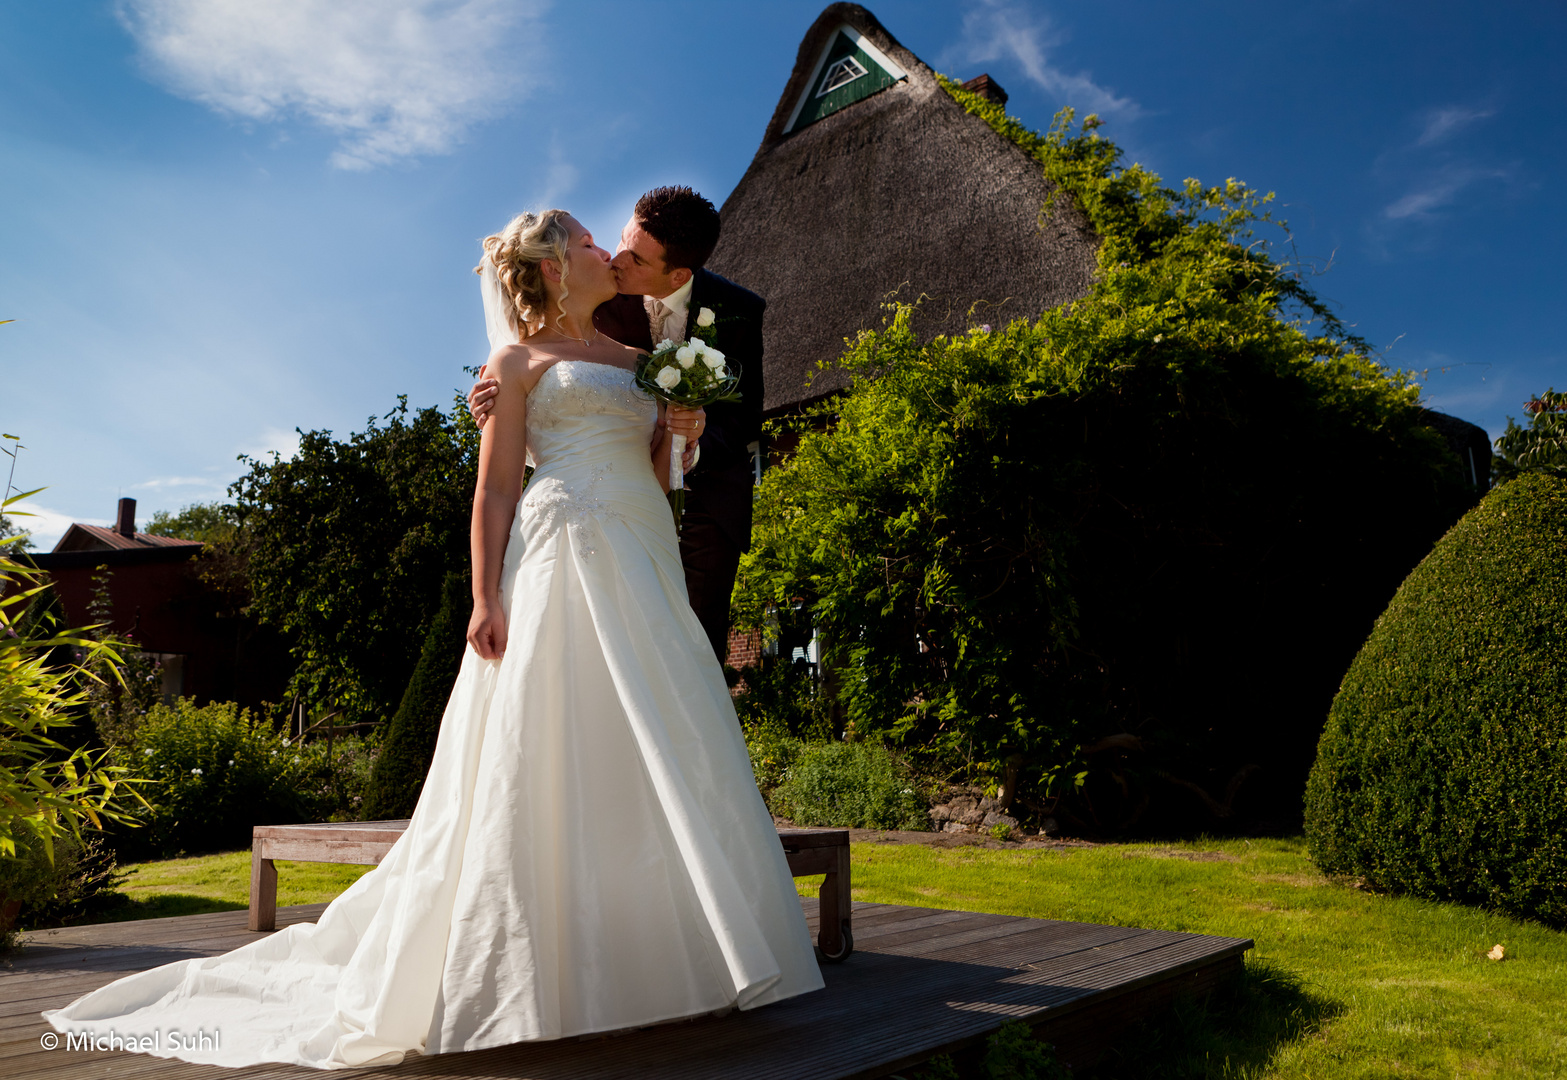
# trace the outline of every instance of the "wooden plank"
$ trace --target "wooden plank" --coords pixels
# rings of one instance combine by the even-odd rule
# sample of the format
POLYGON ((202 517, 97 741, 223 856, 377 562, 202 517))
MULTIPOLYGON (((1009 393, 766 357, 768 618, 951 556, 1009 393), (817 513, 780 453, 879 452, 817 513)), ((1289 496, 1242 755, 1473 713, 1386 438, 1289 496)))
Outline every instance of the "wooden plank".
POLYGON ((287 860, 365 865, 378 865, 391 850, 392 844, 371 840, 328 838, 306 838, 285 837, 281 838, 257 838, 252 847, 260 850, 261 857, 268 860, 287 860))
MULTIPOLYGON (((848 963, 824 968, 827 990, 753 1011, 659 1026, 613 1037, 526 1044, 461 1055, 413 1056, 393 1069, 360 1071, 364 1080, 432 1075, 557 1080, 596 1077, 689 1080, 742 1076, 759 1080, 837 1080, 849 1077, 877 1077, 941 1053, 979 1042, 1011 1014, 1025 1017, 1077 1064, 1102 1051, 1107 1039, 1142 1011, 1163 1009, 1177 992, 1199 992, 1238 970, 1246 940, 858 903, 852 909, 856 926, 881 927, 880 939, 861 945, 848 963)), ((119 1080, 172 1076, 193 1080, 235 1077, 235 1072, 130 1054, 50 1056, 36 1047, 43 1025, 34 1013, 34 1027, 7 1025, 0 1035, 0 1071, 9 1078, 109 1077, 119 1080)), ((65 1004, 92 978, 108 982, 116 971, 61 971, 48 982, 65 1004)), ((241 1070, 245 1080, 297 1080, 314 1072, 278 1065, 241 1070)), ((218 952, 244 914, 227 911, 228 928, 208 917, 202 934, 218 952)), ((85 949, 96 965, 108 962, 112 947, 85 949)))

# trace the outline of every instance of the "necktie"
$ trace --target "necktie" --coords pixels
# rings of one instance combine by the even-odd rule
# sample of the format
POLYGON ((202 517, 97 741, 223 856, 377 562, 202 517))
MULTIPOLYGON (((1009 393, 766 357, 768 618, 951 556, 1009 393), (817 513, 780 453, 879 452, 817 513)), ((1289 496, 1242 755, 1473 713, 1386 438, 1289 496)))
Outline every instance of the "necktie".
POLYGON ((655 346, 666 337, 665 330, 665 325, 672 312, 659 298, 648 297, 648 304, 649 318, 652 342, 655 346))

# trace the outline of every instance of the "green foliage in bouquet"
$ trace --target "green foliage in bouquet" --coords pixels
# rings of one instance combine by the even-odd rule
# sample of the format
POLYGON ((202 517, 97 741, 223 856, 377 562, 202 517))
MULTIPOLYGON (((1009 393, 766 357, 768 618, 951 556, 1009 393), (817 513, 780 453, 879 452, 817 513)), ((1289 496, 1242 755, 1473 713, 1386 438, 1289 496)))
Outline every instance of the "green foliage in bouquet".
POLYGON ((1352 665, 1333 704, 1307 791, 1306 837, 1313 859, 1328 873, 1356 876, 1375 888, 1478 904, 1559 927, 1567 926, 1567 572, 1567 478, 1534 473, 1501 485, 1463 518, 1406 579, 1352 665))
POLYGON ((316 707, 340 709, 345 723, 376 721, 394 714, 440 602, 442 580, 448 571, 465 572, 469 558, 469 519, 476 474, 478 435, 464 405, 455 405, 449 415, 431 407, 410 414, 404 397, 398 407, 342 442, 326 431, 302 432, 299 451, 292 459, 247 460, 250 471, 231 488, 248 558, 248 575, 255 613, 286 635, 298 666, 290 690, 316 707))
POLYGON ((904 307, 879 332, 862 334, 839 361, 853 383, 805 419, 793 457, 765 475, 757 496, 753 547, 743 561, 733 604, 740 625, 765 631, 776 612, 804 604, 821 635, 841 706, 859 736, 889 739, 936 772, 959 772, 1040 813, 1058 796, 1068 820, 1098 831, 1136 827, 1152 805, 1159 829, 1208 826, 1244 813, 1294 818, 1323 718, 1342 673, 1396 584, 1473 499, 1442 437, 1424 425, 1415 384, 1377 362, 1251 230, 1269 222, 1265 197, 1236 182, 1171 190, 1096 134, 1093 117, 1074 136, 1067 111, 1046 136, 1025 131, 998 106, 948 85, 955 99, 1033 155, 1062 193, 1083 207, 1102 241, 1091 295, 1024 323, 919 341, 904 307))

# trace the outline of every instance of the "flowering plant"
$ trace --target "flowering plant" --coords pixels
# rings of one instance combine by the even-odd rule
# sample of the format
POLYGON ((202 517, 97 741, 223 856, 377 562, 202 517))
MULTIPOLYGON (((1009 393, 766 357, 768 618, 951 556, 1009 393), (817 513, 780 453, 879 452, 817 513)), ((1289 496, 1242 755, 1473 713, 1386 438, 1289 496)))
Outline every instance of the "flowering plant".
MULTIPOLYGON (((667 403, 691 409, 703 408, 718 401, 739 401, 739 369, 727 361, 725 354, 694 336, 689 342, 676 342, 665 338, 638 365, 634 381, 639 387, 667 403)), ((669 482, 669 496, 678 532, 683 508, 684 483, 681 462, 686 444, 685 436, 675 435, 672 440, 669 482)))

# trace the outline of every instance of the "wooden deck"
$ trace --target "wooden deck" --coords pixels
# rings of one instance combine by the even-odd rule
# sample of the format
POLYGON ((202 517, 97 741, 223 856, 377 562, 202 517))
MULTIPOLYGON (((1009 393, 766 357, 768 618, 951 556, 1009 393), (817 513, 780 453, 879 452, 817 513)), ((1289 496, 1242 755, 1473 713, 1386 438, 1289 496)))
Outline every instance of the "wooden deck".
MULTIPOLYGON (((885 1077, 936 1054, 971 1047, 1011 1017, 1026 1019, 1074 1065, 1091 1064, 1127 1025, 1164 1010, 1177 994, 1206 992, 1240 971, 1248 940, 856 902, 854 909, 855 952, 844 964, 823 966, 826 990, 748 1012, 663 1025, 610 1036, 517 1045, 472 1053, 410 1057, 394 1068, 355 1071, 359 1078, 434 1076, 529 1080, 620 1078, 627 1080, 825 1080, 885 1077)), ((124 974, 183 958, 221 953, 253 939, 243 909, 231 912, 33 932, 26 949, 0 970, 0 1075, 9 1079, 96 1077, 255 1078, 319 1076, 317 1071, 279 1065, 230 1070, 117 1051, 44 1050, 39 1038, 51 1030, 38 1015, 124 974)), ((279 909, 278 925, 313 920, 325 905, 279 909)), ((814 925, 815 900, 803 904, 814 925)))

